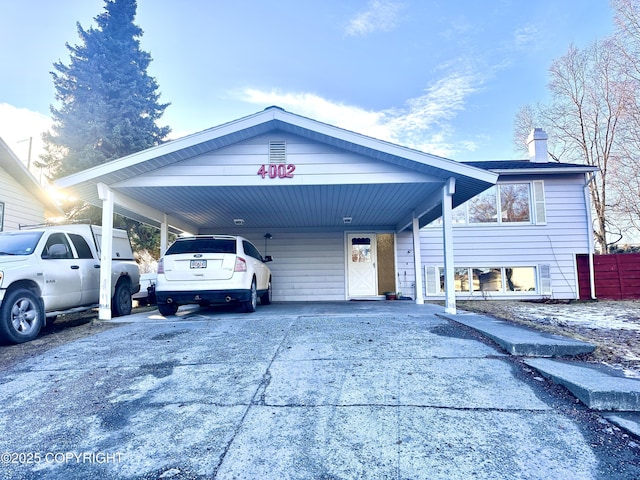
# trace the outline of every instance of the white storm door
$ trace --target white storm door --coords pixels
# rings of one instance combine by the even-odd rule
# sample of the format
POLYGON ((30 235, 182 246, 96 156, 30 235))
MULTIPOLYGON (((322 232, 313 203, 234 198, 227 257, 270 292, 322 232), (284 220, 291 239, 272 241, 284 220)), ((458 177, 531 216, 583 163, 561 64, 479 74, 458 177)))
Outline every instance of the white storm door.
POLYGON ((347 234, 347 241, 348 267, 348 297, 369 296, 377 296, 377 290, 376 243, 376 238, 375 234, 347 234))

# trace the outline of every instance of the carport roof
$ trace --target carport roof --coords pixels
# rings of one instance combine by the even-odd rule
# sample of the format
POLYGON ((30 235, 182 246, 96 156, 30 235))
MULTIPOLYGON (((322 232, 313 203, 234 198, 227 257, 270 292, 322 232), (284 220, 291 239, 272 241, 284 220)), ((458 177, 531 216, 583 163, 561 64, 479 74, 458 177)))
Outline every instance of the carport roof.
POLYGON ((142 151, 60 179, 54 184, 90 204, 101 206, 97 185, 104 184, 115 193, 115 213, 156 226, 166 220, 172 231, 198 232, 204 229, 228 230, 234 227, 233 219, 242 218, 246 228, 344 228, 343 217, 352 217, 350 228, 368 228, 402 230, 411 226, 412 211, 419 215, 421 227, 441 215, 442 188, 449 178, 455 178, 454 206, 461 204, 497 182, 498 175, 493 172, 362 135, 291 113, 274 106, 249 116, 142 151), (376 176, 374 180, 365 176, 352 180, 334 176, 323 181, 305 179, 304 175, 297 175, 295 181, 277 185, 253 182, 245 176, 231 177, 212 174, 191 176, 189 180, 161 174, 163 169, 271 132, 291 134, 353 154, 374 162, 385 162, 392 165, 399 174, 387 179, 376 176))

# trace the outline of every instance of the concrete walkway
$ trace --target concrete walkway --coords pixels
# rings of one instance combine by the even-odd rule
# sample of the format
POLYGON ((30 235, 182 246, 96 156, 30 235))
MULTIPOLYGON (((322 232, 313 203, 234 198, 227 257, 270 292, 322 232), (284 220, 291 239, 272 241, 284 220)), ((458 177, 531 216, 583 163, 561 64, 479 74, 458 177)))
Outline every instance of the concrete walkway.
POLYGON ((494 341, 507 352, 512 355, 524 357, 554 357, 554 359, 544 358, 528 358, 525 363, 539 371, 544 376, 565 387, 589 408, 607 412, 628 412, 604 414, 608 419, 619 426, 640 437, 640 379, 625 378, 620 372, 606 366, 572 360, 571 357, 593 352, 595 345, 541 332, 499 319, 467 312, 462 312, 456 315, 440 314, 443 318, 447 318, 474 329, 494 341))
POLYGON ((442 307, 400 301, 270 305, 248 315, 227 310, 181 309, 178 316, 165 319, 155 311, 118 319, 122 326, 53 349, 2 371, 0 383, 0 450, 3 454, 0 478, 76 479, 97 478, 336 479, 371 479, 640 478, 640 444, 615 432, 600 416, 534 373, 520 361, 457 322, 444 318, 442 307))

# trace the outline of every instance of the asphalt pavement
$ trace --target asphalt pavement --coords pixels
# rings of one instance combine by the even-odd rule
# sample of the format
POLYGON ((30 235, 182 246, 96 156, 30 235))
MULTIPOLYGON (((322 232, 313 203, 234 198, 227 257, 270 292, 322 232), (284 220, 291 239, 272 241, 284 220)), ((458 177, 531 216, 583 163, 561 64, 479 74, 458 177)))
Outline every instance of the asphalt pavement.
MULTIPOLYGON (((41 479, 188 479, 629 479, 640 479, 640 441, 633 431, 604 417, 610 413, 633 418, 633 387, 615 408, 598 402, 591 406, 561 380, 568 370, 586 365, 556 358, 563 350, 545 345, 538 352, 521 355, 509 349, 509 342, 520 346, 535 343, 536 332, 515 331, 495 319, 468 314, 445 315, 442 307, 405 301, 294 303, 260 306, 254 314, 242 314, 230 309, 181 308, 176 317, 164 318, 155 310, 111 320, 119 326, 9 363, 0 373, 0 478, 41 479)), ((563 347, 581 351, 590 347, 569 341, 563 347)))

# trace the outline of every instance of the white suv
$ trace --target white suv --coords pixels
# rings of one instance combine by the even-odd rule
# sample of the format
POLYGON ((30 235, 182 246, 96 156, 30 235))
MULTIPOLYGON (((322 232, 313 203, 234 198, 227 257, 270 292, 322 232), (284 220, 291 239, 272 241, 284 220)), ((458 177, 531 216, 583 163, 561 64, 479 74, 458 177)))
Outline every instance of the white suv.
POLYGON ((265 263, 271 261, 270 257, 263 258, 255 246, 243 237, 224 235, 200 235, 180 238, 171 245, 159 262, 155 291, 156 299, 159 311, 163 316, 174 315, 180 305, 195 304, 206 306, 213 304, 239 303, 245 312, 255 312, 258 296, 263 305, 271 303, 272 287, 271 273, 265 263))

